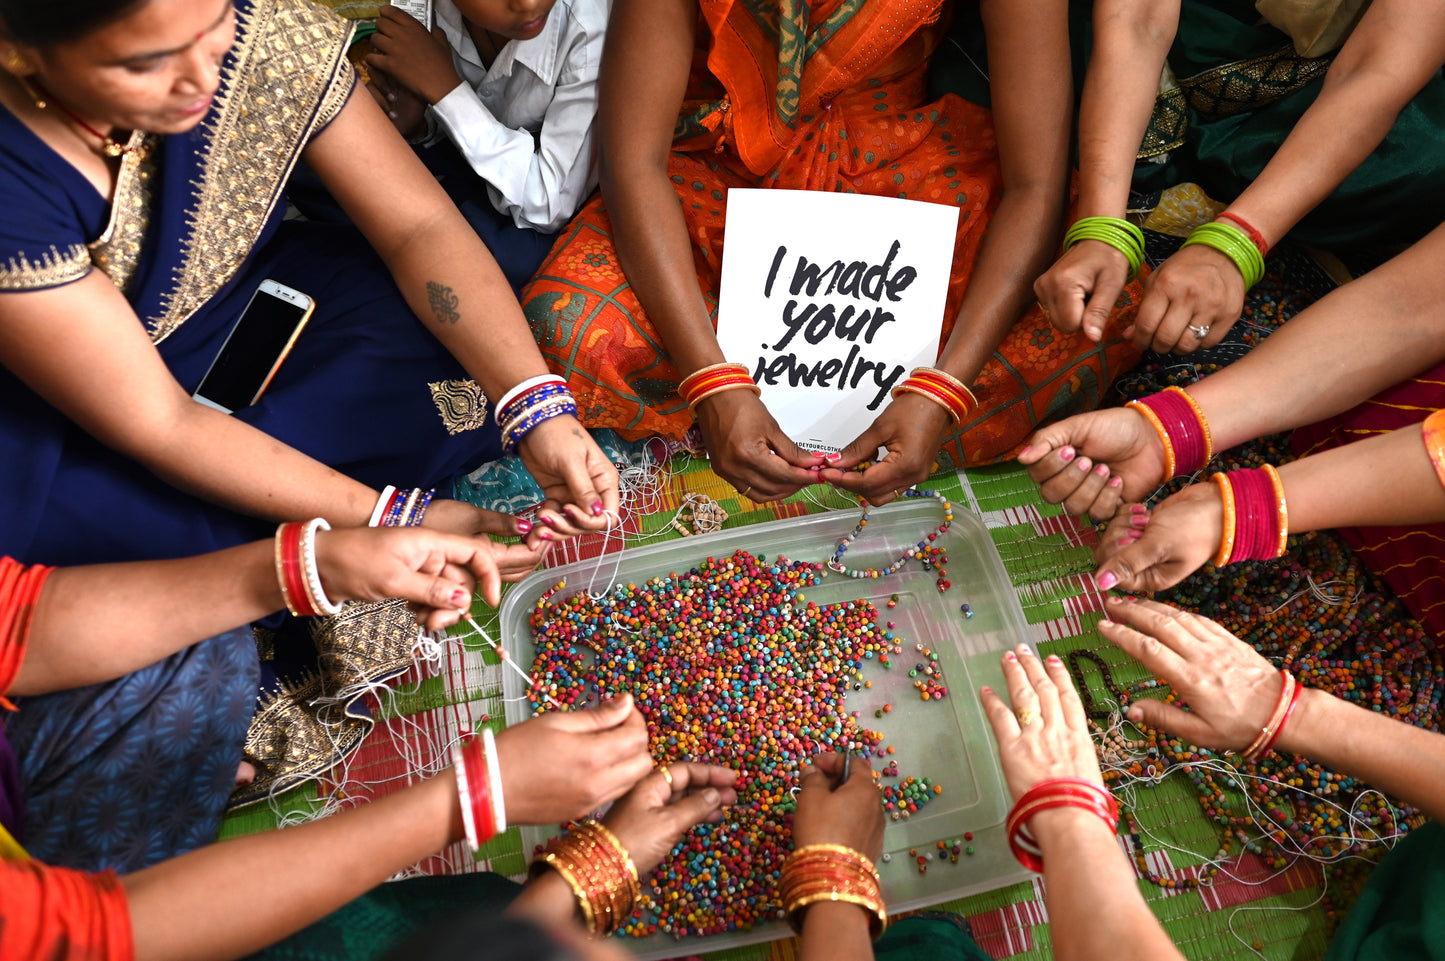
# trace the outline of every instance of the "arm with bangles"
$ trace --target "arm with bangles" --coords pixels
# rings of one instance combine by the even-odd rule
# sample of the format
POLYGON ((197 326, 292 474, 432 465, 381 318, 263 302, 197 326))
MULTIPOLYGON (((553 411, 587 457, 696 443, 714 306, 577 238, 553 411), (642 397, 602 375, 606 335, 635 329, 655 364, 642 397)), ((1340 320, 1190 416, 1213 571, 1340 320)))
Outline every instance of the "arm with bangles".
MULTIPOLYGON (((1137 699, 1128 712, 1135 724, 1173 733, 1188 743, 1215 750, 1243 750, 1274 717, 1283 692, 1280 669, 1212 620, 1156 602, 1112 597, 1099 632, 1166 684, 1190 710, 1153 698, 1137 699)), ((1445 736, 1346 702, 1319 688, 1302 688, 1293 710, 1270 731, 1273 749, 1285 755, 1298 755, 1365 782, 1437 820, 1445 818, 1445 736)))
MULTIPOLYGON (((697 277, 692 244, 682 207, 667 173, 674 131, 685 93, 699 28, 697 0, 669 0, 659 3, 616 0, 609 22, 599 81, 598 139, 601 188, 611 219, 619 262, 647 316, 663 339, 670 359, 684 376, 727 361, 719 345, 697 277)), ((786 437, 753 391, 728 389, 699 401, 693 409, 715 470, 728 481, 760 501, 783 497, 817 481, 812 469, 823 462, 819 456, 801 451, 786 437)))
MULTIPOLYGON (((1321 92, 1256 179, 1208 229, 1251 239, 1263 254, 1342 183, 1385 138, 1400 111, 1445 63, 1445 9, 1408 0, 1377 0, 1366 11, 1329 68, 1321 92)), ((1134 341, 1141 347, 1185 353, 1219 343, 1241 314, 1248 282, 1219 245, 1206 243, 1184 246, 1151 275, 1135 322, 1134 341), (1208 331, 1201 337, 1187 333, 1190 327, 1208 331)))
POLYGON ((1002 177, 1002 196, 987 225, 952 332, 939 357, 937 370, 955 382, 962 406, 943 404, 905 385, 875 421, 820 473, 820 478, 877 504, 888 503, 898 490, 925 480, 932 471, 940 446, 957 421, 966 419, 978 402, 966 391, 1010 329, 1033 303, 1032 283, 1052 259, 1067 200, 1072 97, 1066 3, 1056 0, 988 0, 980 5, 987 42, 994 124, 1002 177), (874 457, 881 446, 889 453, 860 474, 849 469, 874 457))
MULTIPOLYGON (((1234 363, 1186 388, 1217 453, 1244 441, 1315 422, 1340 413, 1445 360, 1445 275, 1437 267, 1445 253, 1445 226, 1441 226, 1400 255, 1307 308, 1234 363)), ((1138 409, 1114 408, 1071 417, 1037 431, 1019 457, 1049 502, 1062 504, 1069 513, 1111 518, 1122 501, 1141 501, 1171 477, 1188 476, 1205 464, 1176 458, 1174 473, 1166 473, 1166 455, 1162 435, 1138 409), (1098 463, 1107 467, 1104 477, 1090 471, 1098 463)))
MULTIPOLYGON (((1055 955, 1062 961, 1111 961, 1118 958, 1183 959, 1140 893, 1135 874, 1116 836, 1117 807, 1100 807, 1107 795, 1081 700, 1061 659, 1052 655, 1043 664, 1026 644, 1004 654, 1002 665, 1008 689, 1008 701, 987 687, 979 695, 997 742, 1005 780, 1015 806, 1008 820, 1008 829, 1029 835, 1042 861, 1028 866, 1043 873, 1055 955)), ((1010 837, 1011 846, 1023 838, 1010 837)))
MULTIPOLYGON (((1126 215, 1136 157, 1154 109, 1161 72, 1178 26, 1180 0, 1098 0, 1093 9, 1094 40, 1079 110, 1079 192, 1077 217, 1122 219, 1126 215)), ((1099 239, 1084 239, 1072 245, 1034 284, 1035 294, 1054 327, 1069 334, 1081 329, 1090 340, 1099 341, 1131 269, 1130 261, 1118 247, 1099 239)))
POLYGON ((1234 471, 1216 477, 1214 483, 1195 484, 1164 500, 1150 513, 1141 509, 1115 517, 1095 552, 1101 563, 1094 577, 1103 590, 1117 586, 1129 591, 1156 591, 1175 585, 1212 558, 1217 565, 1282 556, 1286 534, 1341 527, 1410 526, 1445 520, 1445 415, 1437 412, 1425 422, 1321 452, 1280 466, 1275 473, 1279 485, 1272 494, 1269 482, 1259 478, 1274 468, 1234 471))
MULTIPOLYGON (((368 95, 351 96, 337 117, 306 147, 305 158, 382 258, 413 311, 494 401, 519 384, 550 374, 515 297, 491 253, 368 95), (375 190, 378 182, 388 185, 385 191, 375 190)), ((578 423, 573 413, 555 413, 522 435, 516 451, 548 498, 543 512, 553 531, 569 536, 605 527, 619 508, 617 470, 578 423)))

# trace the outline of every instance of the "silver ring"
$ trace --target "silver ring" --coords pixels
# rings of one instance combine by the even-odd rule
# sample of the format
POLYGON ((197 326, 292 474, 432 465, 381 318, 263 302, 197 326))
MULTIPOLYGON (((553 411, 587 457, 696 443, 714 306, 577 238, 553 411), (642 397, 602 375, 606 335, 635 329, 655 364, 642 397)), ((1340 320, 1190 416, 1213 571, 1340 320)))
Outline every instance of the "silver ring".
POLYGON ((1194 325, 1188 325, 1189 331, 1193 334, 1196 339, 1201 341, 1207 337, 1210 331, 1210 326, 1194 325))

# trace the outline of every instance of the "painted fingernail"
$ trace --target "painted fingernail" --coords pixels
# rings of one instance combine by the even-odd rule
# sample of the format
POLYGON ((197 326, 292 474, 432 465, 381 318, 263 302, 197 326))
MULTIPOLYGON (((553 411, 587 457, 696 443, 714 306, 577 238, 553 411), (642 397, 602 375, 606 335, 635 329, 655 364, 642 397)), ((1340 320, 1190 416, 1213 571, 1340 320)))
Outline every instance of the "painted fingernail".
POLYGON ((1017 655, 1012 651, 1007 651, 1004 655, 1004 660, 1012 662, 1017 660, 1017 655))
POLYGON ((1105 464, 1100 464, 1095 467, 1094 473, 1101 477, 1107 476, 1109 472, 1109 467, 1105 464))
POLYGON ((594 516, 601 516, 604 512, 604 506, 602 500, 596 500, 591 506, 591 511, 594 516))
POLYGON ((1104 590, 1108 590, 1114 587, 1118 582, 1117 576, 1112 572, 1106 572, 1096 578, 1096 583, 1099 589, 1104 590))
POLYGON ((463 590, 459 589, 454 591, 451 597, 451 603, 460 609, 467 599, 467 593, 463 590))
POLYGON ((984 686, 980 688, 981 693, 990 694, 992 693, 992 688, 988 686, 984 686))
POLYGON ((1136 515, 1130 518, 1130 525, 1132 528, 1141 529, 1147 526, 1149 522, 1149 518, 1144 515, 1136 515))
POLYGON ((1034 654, 1033 650, 1025 644, 1020 644, 1018 648, 1019 655, 1033 656, 1034 654))
POLYGON ((1115 625, 1115 622, 1107 619, 1104 619, 1098 622, 1099 627, 1111 627, 1115 625))
POLYGON ((1111 479, 1108 486, 1112 488, 1117 488, 1121 487, 1122 483, 1122 478, 1118 477, 1113 477, 1115 478, 1111 479))
POLYGON ((1118 539, 1117 545, 1121 547, 1126 547, 1135 539, 1127 535, 1118 539))
POLYGON ((549 527, 555 528, 556 524, 555 520, 550 515, 541 515, 539 519, 549 527))
POLYGON ((549 542, 553 540, 553 536, 550 532, 546 531, 542 531, 539 535, 541 540, 549 542))
POLYGON ((1050 654, 1046 659, 1050 665, 1057 665, 1061 663, 1061 659, 1055 654, 1050 654))
POLYGON ((1125 599, 1124 597, 1116 595, 1112 595, 1106 598, 1106 603, 1118 605, 1123 603, 1125 599))
POLYGON ((1129 602, 1133 603, 1137 603, 1140 599, 1138 596, 1130 595, 1125 599, 1129 602))
POLYGON ((1020 457, 1024 456, 1028 454, 1033 450, 1033 446, 1030 444, 1021 449, 1019 453, 1020 457))
POLYGON ((1077 469, 1083 472, 1088 472, 1094 464, 1087 458, 1080 458, 1076 465, 1077 469))
POLYGON ((836 452, 825 455, 825 459, 830 462, 836 462, 842 459, 842 455, 841 452, 836 452))
POLYGON ((1131 514, 1138 515, 1147 513, 1148 508, 1142 504, 1131 505, 1131 514))
POLYGON ((516 522, 517 529, 520 534, 525 534, 530 532, 533 526, 530 522, 524 519, 518 519, 516 522))
POLYGON ((1138 722, 1142 720, 1143 716, 1143 708, 1137 705, 1135 705, 1130 707, 1126 714, 1129 719, 1134 722, 1138 722))
POLYGON ((1070 461, 1076 456, 1076 451, 1071 447, 1066 447, 1060 450, 1059 455, 1060 459, 1066 462, 1070 461))

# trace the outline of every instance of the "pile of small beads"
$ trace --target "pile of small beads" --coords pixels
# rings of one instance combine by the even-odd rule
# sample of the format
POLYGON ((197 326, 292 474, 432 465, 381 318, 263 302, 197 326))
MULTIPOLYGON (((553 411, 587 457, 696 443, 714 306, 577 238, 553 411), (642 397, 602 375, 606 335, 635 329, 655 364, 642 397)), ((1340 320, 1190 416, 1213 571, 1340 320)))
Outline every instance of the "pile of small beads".
MULTIPOLYGON (((566 706, 583 706, 595 696, 631 692, 648 725, 652 755, 661 761, 683 759, 727 765, 739 771, 739 800, 723 823, 695 827, 644 884, 643 905, 622 930, 638 937, 662 930, 679 936, 717 934, 781 916, 773 885, 790 846, 792 794, 802 763, 822 751, 848 749, 881 757, 891 753, 880 733, 860 726, 844 699, 861 685, 863 663, 902 652, 893 632, 880 627, 875 606, 862 599, 819 607, 800 592, 816 584, 823 565, 759 557, 740 551, 729 558, 710 558, 691 570, 617 587, 601 597, 580 592, 564 598, 554 590, 542 595, 531 615, 536 652, 530 703, 538 711, 548 695, 566 706)), ((943 790, 927 779, 910 777, 884 787, 884 805, 895 818, 909 817, 943 790)))

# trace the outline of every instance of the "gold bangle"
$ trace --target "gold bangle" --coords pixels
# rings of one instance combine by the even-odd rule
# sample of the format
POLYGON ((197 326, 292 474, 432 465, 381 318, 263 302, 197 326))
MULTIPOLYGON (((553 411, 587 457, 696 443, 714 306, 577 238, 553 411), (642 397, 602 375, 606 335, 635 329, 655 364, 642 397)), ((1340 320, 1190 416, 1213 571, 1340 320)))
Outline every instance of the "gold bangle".
POLYGON ((1232 555, 1235 537, 1235 524, 1236 510, 1233 490, 1224 473, 1218 471, 1211 478, 1219 488, 1223 511, 1223 520, 1220 547, 1214 559, 1215 567, 1222 567, 1229 563, 1232 555))
POLYGON ((750 379, 746 382, 727 382, 707 390, 689 401, 689 409, 695 416, 697 406, 701 401, 726 391, 736 389, 750 389, 756 397, 761 395, 761 388, 750 379))
POLYGON ((849 903, 863 908, 868 915, 871 939, 875 941, 884 933, 888 924, 888 916, 880 898, 871 898, 863 895, 840 892, 827 892, 805 896, 788 905, 785 910, 790 927, 798 934, 802 933, 803 915, 807 908, 816 903, 827 901, 849 903))
POLYGON ((690 386, 700 378, 710 373, 727 369, 733 369, 743 376, 751 377, 746 366, 740 363, 723 362, 705 366, 691 373, 679 383, 679 394, 685 397, 690 386))
POLYGON ((969 387, 960 379, 939 368, 931 367, 920 367, 913 370, 909 376, 917 375, 921 372, 931 374, 949 383, 966 397, 970 404, 970 412, 977 409, 979 402, 976 396, 969 387))
POLYGON ((1278 558, 1284 555, 1287 549, 1287 543, 1289 532, 1288 509, 1282 481, 1276 469, 1272 465, 1266 464, 1263 467, 1270 479, 1274 490, 1276 501, 1278 536, 1274 557, 1278 558))
POLYGON ((895 400, 901 393, 912 393, 930 400, 947 411, 954 425, 958 425, 962 420, 962 416, 941 397, 932 392, 905 382, 891 389, 890 396, 895 400))

